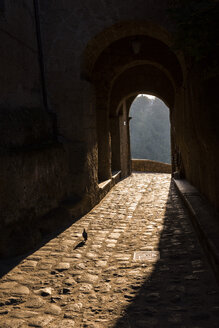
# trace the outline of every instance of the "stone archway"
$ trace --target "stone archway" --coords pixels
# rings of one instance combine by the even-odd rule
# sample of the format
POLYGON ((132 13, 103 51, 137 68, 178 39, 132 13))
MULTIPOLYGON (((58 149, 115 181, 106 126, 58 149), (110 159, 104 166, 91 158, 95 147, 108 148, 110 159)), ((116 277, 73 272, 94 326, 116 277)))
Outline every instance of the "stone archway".
POLYGON ((94 85, 95 95, 98 153, 98 173, 99 181, 107 180, 111 178, 111 171, 121 169, 123 177, 130 174, 130 150, 128 113, 126 101, 131 95, 143 92, 155 94, 165 102, 169 108, 174 108, 176 93, 179 93, 183 82, 183 74, 182 66, 177 55, 171 50, 171 38, 165 30, 159 26, 148 22, 125 22, 107 29, 104 31, 88 44, 84 54, 82 65, 82 76, 88 80, 94 85))
MULTIPOLYGON (((141 38, 142 37, 147 37, 156 40, 164 45, 169 49, 172 47, 173 41, 171 35, 162 26, 155 23, 151 21, 144 20, 123 21, 113 25, 105 29, 88 42, 83 54, 81 64, 81 74, 82 78, 88 80, 92 80, 92 73, 94 69, 94 66, 98 61, 103 52, 116 42, 126 38, 131 38, 135 40, 137 36, 141 38)), ((183 56, 179 53, 173 55, 175 55, 180 65, 180 70, 185 65, 183 56)), ((183 75, 185 75, 185 71, 183 71, 183 75)))
POLYGON ((120 150, 116 144, 118 143, 117 136, 111 130, 111 137, 112 151, 120 152, 120 154, 113 154, 113 158, 120 158, 121 165, 123 176, 127 176, 131 172, 130 159, 130 147, 129 124, 129 111, 132 100, 140 93, 148 93, 156 95, 163 100, 171 110, 174 106, 174 102, 175 94, 173 85, 163 72, 152 65, 139 65, 124 72, 119 76, 111 90, 110 104, 111 114, 115 122, 117 116, 117 124, 121 127, 119 128, 120 134, 120 150))

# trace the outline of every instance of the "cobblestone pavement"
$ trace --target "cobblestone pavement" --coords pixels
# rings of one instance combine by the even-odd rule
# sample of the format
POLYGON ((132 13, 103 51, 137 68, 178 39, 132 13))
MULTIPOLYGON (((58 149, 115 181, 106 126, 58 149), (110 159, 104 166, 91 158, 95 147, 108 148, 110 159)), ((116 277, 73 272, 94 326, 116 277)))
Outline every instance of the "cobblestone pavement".
POLYGON ((202 252, 189 221, 187 213, 170 181, 170 174, 157 174, 136 173, 117 184, 95 208, 62 233, 26 258, 1 278, 0 289, 0 327, 65 327, 109 328, 172 327, 218 327, 219 315, 219 301, 218 286, 202 252), (132 259, 135 251, 160 251, 160 258, 132 259), (88 239, 85 245, 80 244, 83 227, 88 231, 88 239))

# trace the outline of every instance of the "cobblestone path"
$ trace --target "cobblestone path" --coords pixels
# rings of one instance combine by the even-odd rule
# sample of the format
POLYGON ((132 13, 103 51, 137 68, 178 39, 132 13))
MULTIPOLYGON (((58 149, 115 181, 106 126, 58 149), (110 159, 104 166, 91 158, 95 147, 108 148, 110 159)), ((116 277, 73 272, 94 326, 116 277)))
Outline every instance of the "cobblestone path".
POLYGON ((166 174, 157 174, 136 173, 116 185, 100 204, 62 233, 26 258, 0 279, 0 327, 65 327, 109 328, 184 327, 200 328, 205 327, 219 327, 219 299, 218 288, 213 275, 206 261, 189 221, 187 213, 170 181, 170 176, 166 174), (135 251, 160 251, 160 258, 137 260, 132 259, 135 251), (88 239, 85 245, 80 244, 83 227, 88 231, 88 239))

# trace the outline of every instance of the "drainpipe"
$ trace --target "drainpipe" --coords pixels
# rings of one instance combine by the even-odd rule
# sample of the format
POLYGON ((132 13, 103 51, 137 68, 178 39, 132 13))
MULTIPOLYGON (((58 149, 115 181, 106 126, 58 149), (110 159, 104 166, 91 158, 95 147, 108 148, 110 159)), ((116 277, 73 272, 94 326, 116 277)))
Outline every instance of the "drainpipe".
POLYGON ((45 78, 44 58, 43 51, 41 33, 40 21, 39 14, 39 5, 38 0, 33 0, 34 6, 35 15, 36 31, 37 40, 38 50, 38 55, 40 70, 41 80, 42 90, 43 102, 46 109, 48 112, 48 105, 47 94, 45 78))
POLYGON ((45 109, 49 114, 52 118, 53 126, 53 130, 56 136, 57 136, 57 118, 55 113, 49 108, 48 101, 48 94, 46 84, 46 79, 44 62, 44 56, 42 42, 41 30, 39 8, 39 1, 37 0, 33 0, 35 16, 36 29, 36 33, 38 49, 38 55, 40 71, 42 90, 43 103, 45 108, 45 109))

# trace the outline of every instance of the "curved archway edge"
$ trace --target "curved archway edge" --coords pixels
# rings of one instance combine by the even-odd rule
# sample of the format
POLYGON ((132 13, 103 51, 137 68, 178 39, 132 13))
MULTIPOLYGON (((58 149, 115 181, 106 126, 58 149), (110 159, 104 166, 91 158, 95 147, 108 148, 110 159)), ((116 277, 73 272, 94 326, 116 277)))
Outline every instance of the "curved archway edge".
MULTIPOLYGON (((138 21, 127 21, 121 22, 111 26, 104 30, 89 41, 86 47, 82 56, 81 67, 81 77, 85 79, 90 80, 93 69, 95 64, 102 52, 114 42, 120 39, 133 36, 147 36, 155 39, 160 41, 171 49, 173 41, 171 36, 169 32, 161 26, 154 23, 150 21, 144 21, 140 20, 138 21)), ((181 54, 176 54, 178 60, 180 64, 181 68, 184 67, 183 59, 181 54)))

